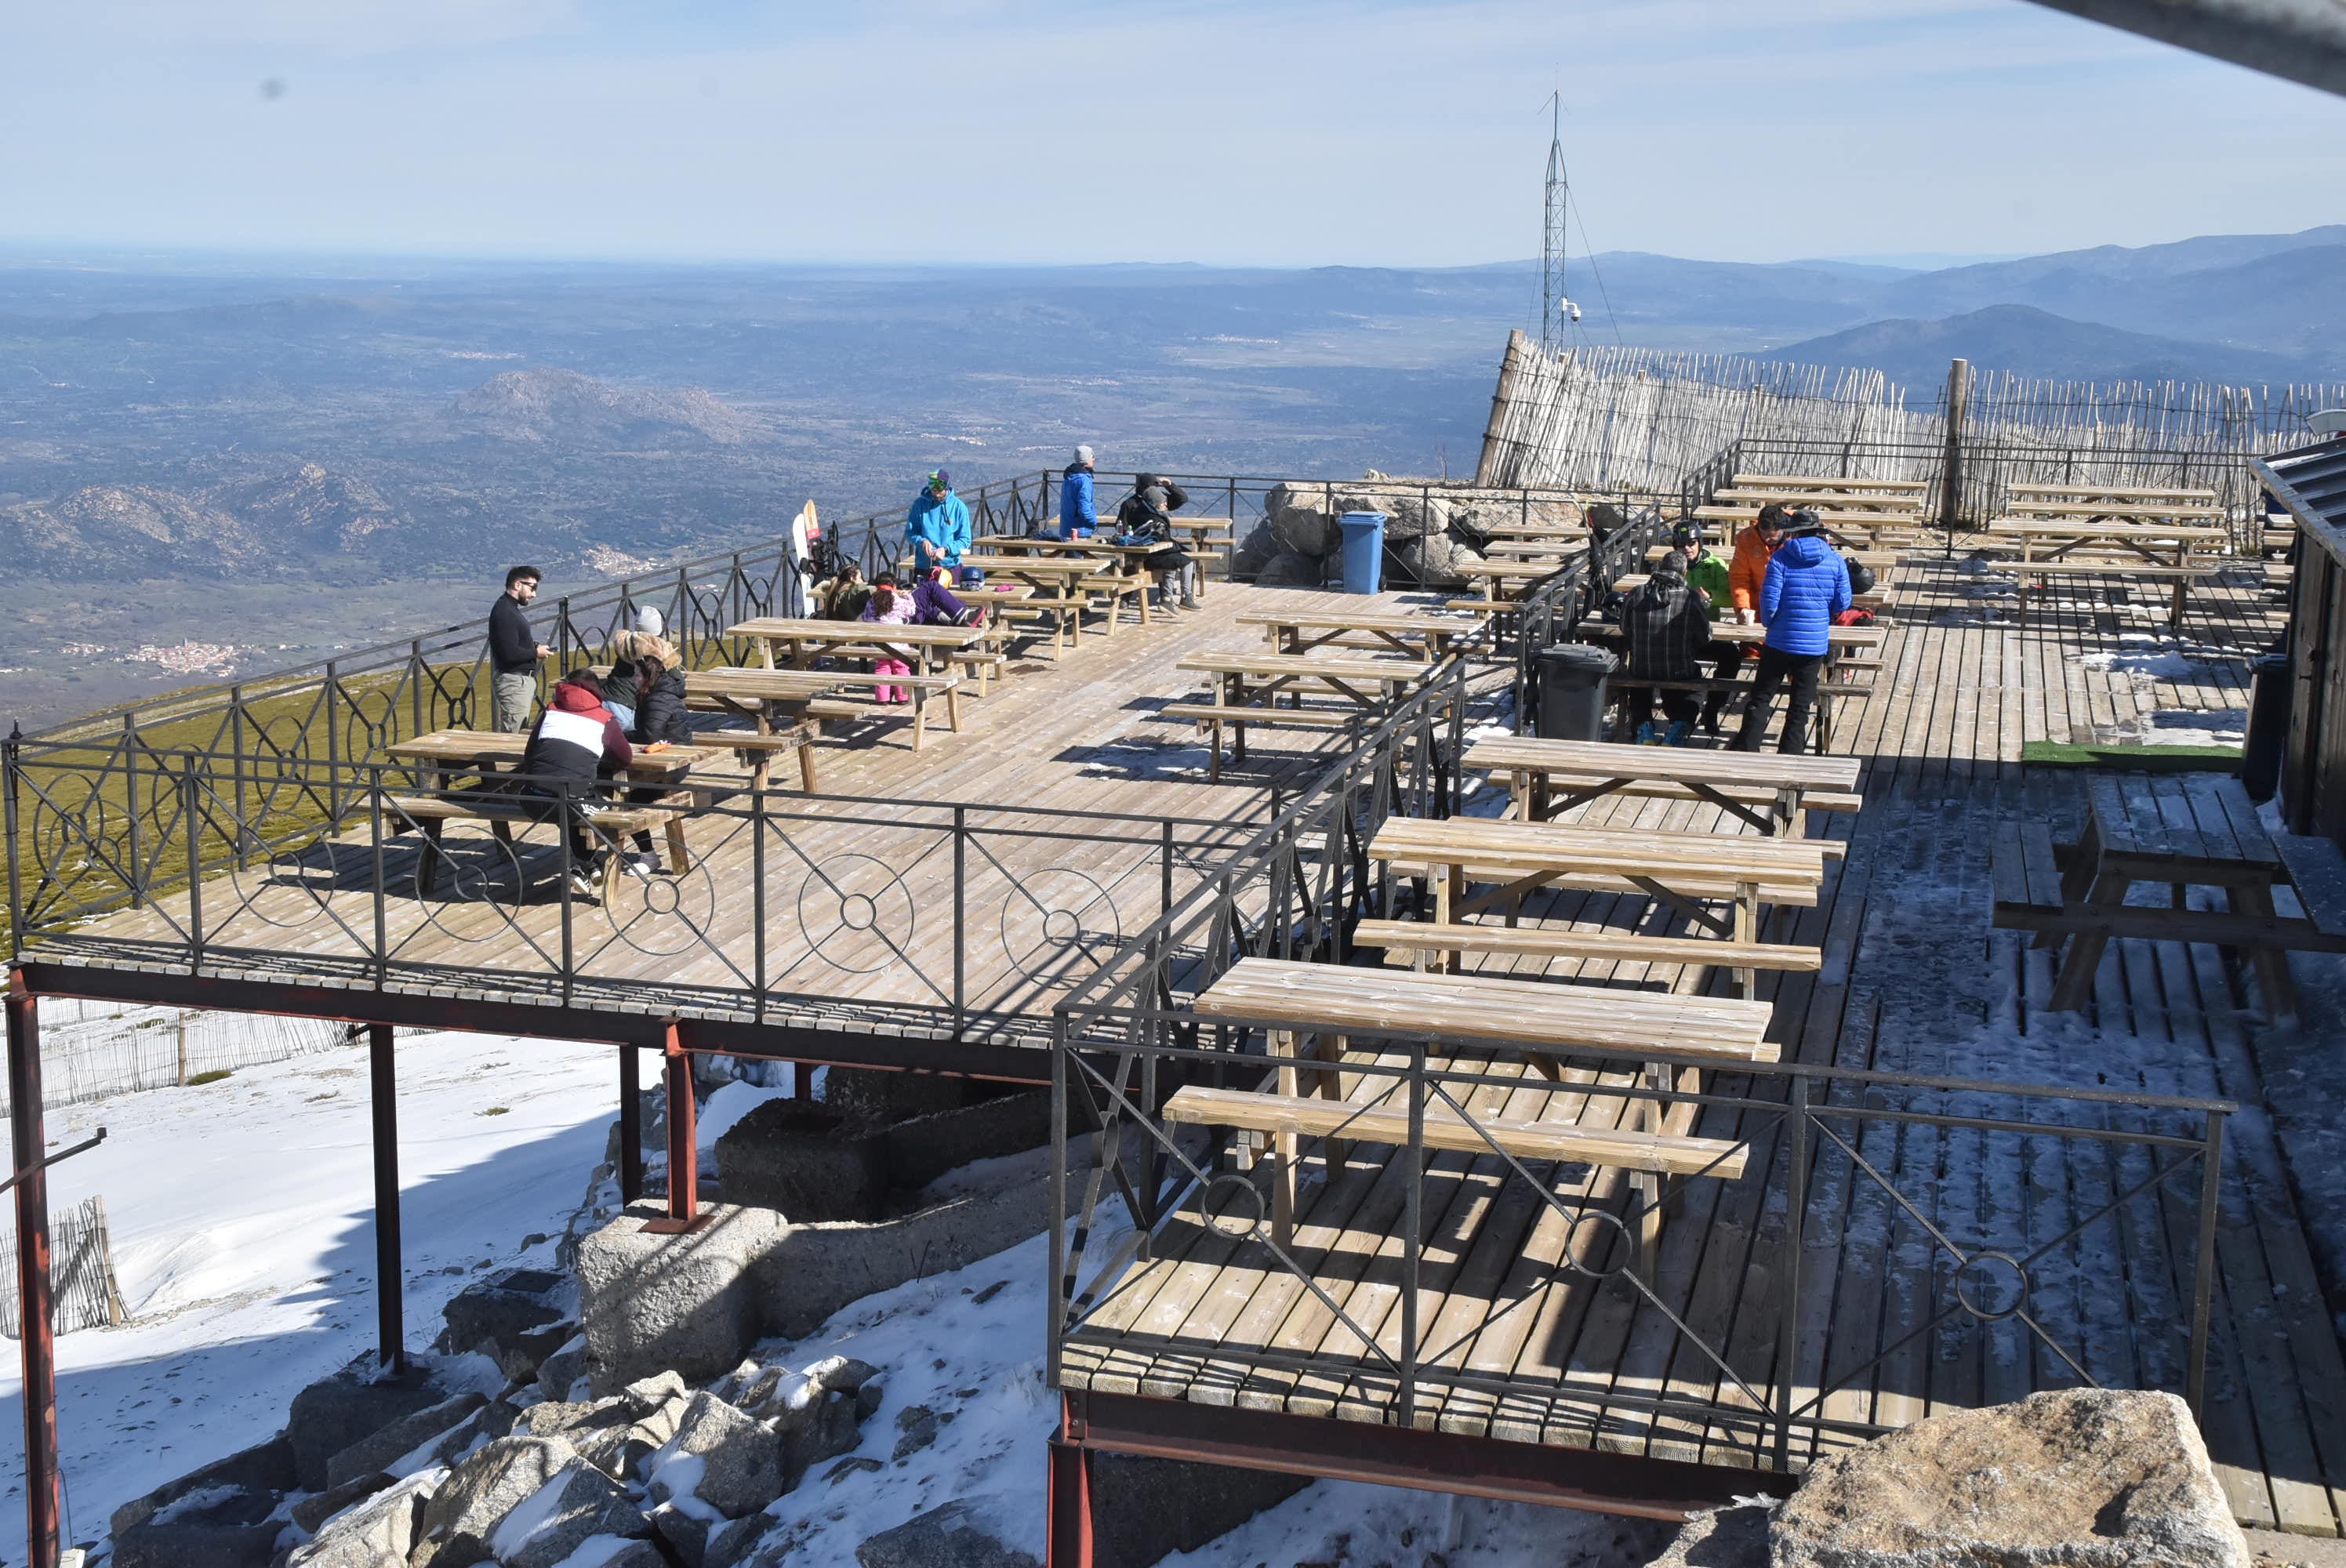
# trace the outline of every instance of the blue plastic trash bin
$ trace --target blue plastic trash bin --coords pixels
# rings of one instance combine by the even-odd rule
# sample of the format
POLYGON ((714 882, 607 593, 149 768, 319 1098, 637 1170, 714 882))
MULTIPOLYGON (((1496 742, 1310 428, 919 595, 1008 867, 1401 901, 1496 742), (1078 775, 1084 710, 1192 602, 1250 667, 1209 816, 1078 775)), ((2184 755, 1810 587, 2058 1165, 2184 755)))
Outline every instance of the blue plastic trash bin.
POLYGON ((1342 532, 1341 576, 1343 591, 1350 594, 1371 595, 1380 592, 1384 529, 1389 514, 1371 511, 1343 514, 1339 521, 1342 532))

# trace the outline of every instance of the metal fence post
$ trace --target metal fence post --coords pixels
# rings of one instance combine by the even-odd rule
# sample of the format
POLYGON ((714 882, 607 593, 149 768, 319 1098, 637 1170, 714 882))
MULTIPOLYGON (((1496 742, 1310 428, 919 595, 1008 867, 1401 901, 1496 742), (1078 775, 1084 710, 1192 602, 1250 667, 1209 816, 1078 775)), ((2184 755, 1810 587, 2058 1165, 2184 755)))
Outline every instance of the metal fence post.
POLYGON ((328 775, 327 807, 329 823, 338 828, 342 815, 339 763, 342 750, 341 725, 335 711, 339 685, 336 661, 329 661, 326 665, 321 705, 326 721, 328 775))
MULTIPOLYGON (((769 988, 766 922, 766 878, 764 838, 767 825, 767 808, 764 791, 756 791, 751 794, 753 972, 755 983, 754 1015, 761 1024, 765 1020, 769 988)), ((807 1071, 803 1064, 794 1067, 794 1089, 798 1074, 807 1071)))
MULTIPOLYGON (((382 835, 383 769, 378 763, 371 768, 370 799, 371 850, 373 901, 373 932, 375 950, 375 984, 378 991, 386 989, 388 960, 386 876, 382 835)), ((422 876, 419 861, 418 879, 422 876)))
POLYGON ((1427 1058, 1423 1044, 1412 1047, 1410 1065, 1407 1146, 1405 1152, 1404 1268, 1402 1284, 1400 1423, 1404 1430, 1414 1426, 1419 1345, 1419 1295, 1422 1252, 1422 1196, 1427 1058))
POLYGON ((2199 1196, 2198 1245, 2194 1268, 2192 1318, 2187 1372, 2187 1402, 2197 1418, 2203 1408, 2207 1351, 2214 1282, 2217 1228, 2219 1219, 2221 1169, 2225 1119, 2223 1112, 2209 1110, 2205 1116, 2202 1178, 2199 1196))
MULTIPOLYGON (((145 907, 144 835, 140 821, 137 769, 138 738, 134 718, 127 713, 124 717, 123 760, 125 789, 126 830, 130 907, 135 910, 145 907)), ((98 788, 103 790, 103 776, 101 772, 98 788)))
POLYGON ((953 1001, 954 1039, 961 1040, 965 1033, 965 934, 964 930, 965 909, 965 855, 967 832, 964 806, 954 805, 953 818, 954 861, 954 930, 953 1001))
POLYGON ((201 963, 203 952, 202 861, 199 810, 198 758, 191 754, 185 757, 180 783, 182 818, 187 844, 191 967, 201 963))
POLYGON ((1805 1209, 1809 1159, 1810 1079, 1798 1074, 1790 1079, 1788 1120, 1788 1192, 1775 1385, 1777 1426, 1774 1441, 1776 1469, 1781 1473, 1789 1470, 1790 1423, 1796 1388, 1794 1359, 1798 1353, 1805 1209))
POLYGON ((21 854, 20 786, 22 761, 21 727, 12 723, 11 733, 0 746, 0 768, 5 768, 5 822, 7 838, 7 876, 9 927, 9 953, 12 960, 22 952, 24 929, 21 854))

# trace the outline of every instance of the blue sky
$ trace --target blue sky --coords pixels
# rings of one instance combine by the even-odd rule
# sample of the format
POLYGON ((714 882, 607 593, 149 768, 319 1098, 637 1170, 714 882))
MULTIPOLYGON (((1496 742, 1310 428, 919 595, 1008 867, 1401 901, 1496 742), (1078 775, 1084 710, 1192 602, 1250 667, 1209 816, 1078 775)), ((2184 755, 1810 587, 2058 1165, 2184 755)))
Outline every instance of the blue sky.
POLYGON ((1272 264, 1472 264, 1535 253, 1548 92, 1561 85, 1575 186, 1594 246, 1750 261, 1850 254, 2025 252, 2346 221, 2346 102, 2012 0, 1484 0, 1458 4, 1204 0, 1168 4, 880 0, 857 6, 700 0, 24 0, 0 29, 0 242, 514 255, 978 262, 1173 260, 1272 264))

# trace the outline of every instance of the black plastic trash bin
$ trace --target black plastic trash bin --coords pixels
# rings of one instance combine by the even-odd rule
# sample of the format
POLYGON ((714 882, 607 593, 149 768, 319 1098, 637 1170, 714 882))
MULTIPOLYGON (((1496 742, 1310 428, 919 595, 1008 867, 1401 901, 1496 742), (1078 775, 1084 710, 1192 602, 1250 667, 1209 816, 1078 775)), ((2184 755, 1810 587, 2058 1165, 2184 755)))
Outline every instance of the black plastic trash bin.
POLYGON ((1614 655, 1606 649, 1587 645, 1565 644, 1541 650, 1537 656, 1537 696, 1534 730, 1538 738, 1586 741, 1603 740, 1607 679, 1618 664, 1614 655))
POLYGON ((2272 799, 2277 790, 2292 708, 2291 667, 2286 653, 2267 653, 2252 660, 2252 693, 2246 731, 2241 778, 2245 791, 2251 801, 2260 804, 2272 799))

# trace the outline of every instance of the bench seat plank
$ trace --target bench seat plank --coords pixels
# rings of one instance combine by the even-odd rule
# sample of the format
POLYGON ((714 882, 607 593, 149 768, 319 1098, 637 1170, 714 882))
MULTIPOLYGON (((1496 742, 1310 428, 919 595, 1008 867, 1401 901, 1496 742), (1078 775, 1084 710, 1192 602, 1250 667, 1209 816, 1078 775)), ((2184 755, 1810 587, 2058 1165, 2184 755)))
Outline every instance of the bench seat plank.
POLYGON ((1508 955, 1606 959, 1615 961, 1812 971, 1822 968, 1822 950, 1811 947, 1600 931, 1367 920, 1359 922, 1352 940, 1356 945, 1400 952, 1427 950, 1491 952, 1508 955))
MULTIPOLYGON (((1726 1140, 1633 1130, 1492 1117, 1472 1123, 1445 1109, 1427 1109, 1422 1126, 1425 1147, 1474 1154, 1490 1154, 1493 1141, 1521 1160, 1566 1161, 1686 1176, 1707 1176, 1733 1180, 1744 1173, 1749 1145, 1726 1140)), ((1409 1116, 1404 1110, 1293 1096, 1189 1086, 1178 1091, 1167 1101, 1163 1115, 1168 1122, 1229 1126, 1300 1138, 1333 1136, 1351 1142, 1407 1145, 1409 1116)))

